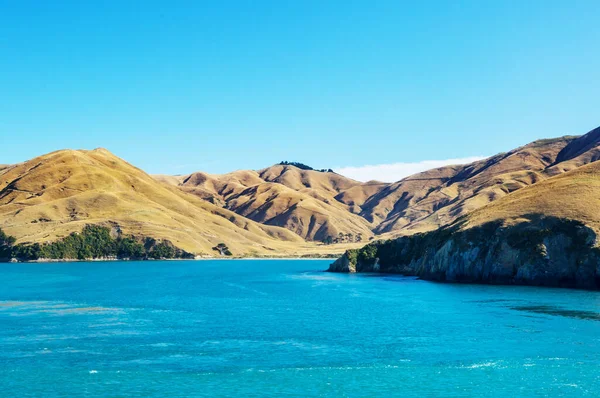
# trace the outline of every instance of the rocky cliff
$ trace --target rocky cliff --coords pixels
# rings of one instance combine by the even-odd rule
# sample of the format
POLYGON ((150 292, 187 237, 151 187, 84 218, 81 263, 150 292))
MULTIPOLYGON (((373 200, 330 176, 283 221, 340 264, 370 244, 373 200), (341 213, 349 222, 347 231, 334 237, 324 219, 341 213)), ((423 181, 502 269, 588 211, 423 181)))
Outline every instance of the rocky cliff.
POLYGON ((600 160, 552 177, 510 193, 487 205, 473 211, 450 224, 432 231, 403 237, 393 240, 374 242, 360 249, 347 251, 343 257, 331 265, 330 272, 386 272, 412 275, 431 280, 454 282, 537 285, 600 289, 600 252, 598 237, 600 224, 600 160))
POLYGON ((593 229, 578 221, 535 214, 524 215, 521 222, 507 226, 500 221, 492 222, 472 228, 464 229, 463 220, 435 231, 382 242, 374 242, 361 249, 349 250, 329 267, 330 272, 375 272, 413 275, 428 280, 451 282, 534 285, 596 289, 600 288, 600 251, 597 247, 597 236, 593 229))

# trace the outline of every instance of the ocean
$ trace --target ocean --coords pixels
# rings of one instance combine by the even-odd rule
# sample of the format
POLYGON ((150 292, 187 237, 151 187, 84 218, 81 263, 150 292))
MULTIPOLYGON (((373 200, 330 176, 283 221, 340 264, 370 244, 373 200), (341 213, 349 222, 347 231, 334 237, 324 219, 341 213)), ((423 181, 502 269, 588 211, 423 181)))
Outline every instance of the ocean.
POLYGON ((331 260, 205 260, 193 261, 100 262, 0 264, 0 395, 8 397, 222 397, 391 397, 479 397, 600 396, 600 292, 530 287, 440 284, 400 276, 331 274, 323 272, 331 260))

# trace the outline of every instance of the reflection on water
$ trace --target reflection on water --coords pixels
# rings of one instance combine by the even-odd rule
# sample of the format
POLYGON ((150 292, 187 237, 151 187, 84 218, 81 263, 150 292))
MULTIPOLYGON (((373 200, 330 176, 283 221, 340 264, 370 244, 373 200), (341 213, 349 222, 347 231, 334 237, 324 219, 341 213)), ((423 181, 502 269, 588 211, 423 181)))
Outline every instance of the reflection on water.
POLYGON ((482 300, 472 300, 468 302, 475 303, 484 303, 482 304, 491 303, 496 303, 511 302, 522 301, 524 300, 512 299, 486 299, 482 300))
POLYGON ((567 317, 587 320, 591 320, 600 321, 600 313, 595 312, 591 311, 579 310, 575 310, 565 309, 557 306, 545 305, 528 305, 526 306, 519 306, 511 307, 511 309, 519 311, 529 312, 533 313, 567 317))

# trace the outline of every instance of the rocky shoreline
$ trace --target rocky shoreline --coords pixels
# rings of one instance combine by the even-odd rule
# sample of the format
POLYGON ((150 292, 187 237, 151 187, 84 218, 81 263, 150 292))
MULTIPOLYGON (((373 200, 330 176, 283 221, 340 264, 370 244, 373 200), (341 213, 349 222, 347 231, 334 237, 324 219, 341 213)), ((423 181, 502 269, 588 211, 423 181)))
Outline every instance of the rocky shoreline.
POLYGON ((340 258, 330 265, 328 271, 350 273, 356 272, 395 273, 434 281, 489 284, 506 284, 596 289, 600 289, 600 250, 597 246, 597 235, 592 229, 577 221, 534 215, 528 215, 528 220, 511 226, 505 226, 500 222, 492 222, 475 228, 463 229, 460 223, 431 232, 370 244, 361 249, 348 251, 340 258))

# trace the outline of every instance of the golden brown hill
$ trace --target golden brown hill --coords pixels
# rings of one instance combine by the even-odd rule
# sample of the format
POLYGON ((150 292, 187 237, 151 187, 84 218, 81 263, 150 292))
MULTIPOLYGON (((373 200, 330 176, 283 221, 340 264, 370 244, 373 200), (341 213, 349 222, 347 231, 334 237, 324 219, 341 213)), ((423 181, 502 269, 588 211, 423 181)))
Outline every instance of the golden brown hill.
POLYGON ((377 241, 361 249, 350 250, 330 266, 329 270, 335 272, 380 272, 413 275, 425 279, 449 282, 533 285, 593 289, 600 289, 600 246, 598 237, 600 229, 600 162, 594 162, 511 193, 469 214, 450 225, 425 233, 384 241, 377 241))
POLYGON ((359 216, 349 213, 349 209, 329 195, 321 193, 317 190, 311 189, 296 191, 280 184, 268 182, 248 188, 241 192, 228 198, 227 202, 228 208, 253 220, 269 225, 275 225, 284 227, 309 240, 323 241, 328 237, 336 236, 340 233, 348 232, 367 237, 371 235, 371 231, 366 221, 359 216))
POLYGON ((167 239, 183 249, 196 253, 214 254, 211 249, 216 243, 226 242, 236 255, 283 255, 331 252, 343 250, 345 245, 323 246, 304 240, 323 241, 337 239, 346 242, 366 241, 375 235, 394 236, 436 229, 525 187, 545 181, 568 170, 577 171, 585 164, 598 159, 600 151, 600 129, 579 137, 566 137, 537 141, 509 152, 466 165, 450 166, 419 173, 392 184, 377 182, 361 183, 335 173, 301 169, 292 165, 278 165, 257 171, 238 171, 220 176, 198 172, 185 176, 158 176, 154 178, 102 149, 91 151, 58 151, 21 164, 0 167, 0 227, 23 242, 42 242, 56 239, 89 224, 111 225, 127 234, 167 239))
POLYGON ((355 238, 359 233, 363 238, 371 235, 398 236, 433 230, 515 191, 600 158, 600 128, 580 137, 567 136, 553 139, 539 140, 506 153, 502 153, 483 160, 464 165, 449 166, 430 170, 410 176, 392 184, 377 182, 360 183, 335 173, 301 169, 290 165, 277 165, 258 171, 239 171, 222 175, 211 175, 199 172, 177 178, 161 176, 157 178, 183 190, 263 224, 285 227, 307 240, 321 240, 351 233, 355 238))
POLYGON ((340 202, 346 204, 353 213, 361 215, 366 202, 371 198, 379 194, 381 191, 386 189, 390 184, 377 181, 371 181, 353 186, 341 192, 335 196, 335 199, 340 202))
POLYGON ((547 174, 554 175, 574 169, 585 164, 600 160, 600 127, 599 127, 582 136, 577 137, 561 150, 556 159, 554 165, 548 168, 547 174))
POLYGON ((493 221, 501 220, 508 225, 529 220, 530 215, 537 214, 550 217, 580 221, 600 233, 600 162, 593 162, 512 193, 499 200, 469 214, 466 219, 465 227, 472 228, 493 221))
MULTIPOLYGON (((380 272, 413 275, 425 279, 449 282, 511 284, 596 289, 600 288, 600 161, 594 161, 598 148, 597 142, 600 137, 596 129, 583 137, 569 138, 569 143, 560 151, 551 165, 540 172, 528 171, 531 175, 539 177, 540 181, 512 191, 493 201, 466 214, 452 223, 425 233, 383 241, 377 241, 361 249, 350 250, 328 268, 334 272, 380 272), (576 166, 575 169, 556 175, 551 174, 576 166), (577 167, 578 162, 592 162, 577 167)), ((548 145, 546 141, 524 147, 528 154, 548 145)), ((513 170, 504 174, 513 176, 526 173, 513 170)), ((506 183, 500 179, 499 185, 506 183)))
MULTIPOLYGON (((174 245, 193 253, 215 254, 210 248, 224 241, 235 255, 270 254, 303 254, 323 250, 313 244, 305 243, 301 238, 286 229, 257 223, 228 210, 214 205, 166 184, 162 184, 142 171, 103 149, 90 151, 65 150, 51 153, 5 169, 0 175, 0 227, 8 234, 16 237, 19 242, 43 242, 55 240, 72 232, 81 230, 85 224, 110 225, 124 233, 170 240, 174 245)), ((331 247, 324 251, 338 250, 331 247)))
POLYGON ((372 235, 370 223, 356 214, 367 195, 377 191, 377 187, 368 186, 335 173, 310 170, 303 170, 291 165, 277 165, 258 171, 238 171, 222 175, 211 175, 200 172, 176 178, 157 176, 160 181, 177 186, 182 190, 224 207, 238 214, 263 224, 283 227, 308 240, 323 241, 329 237, 335 238, 342 234, 346 240, 366 239, 372 235), (352 234, 352 239, 348 238, 346 234, 352 234), (343 195, 343 199, 338 199, 338 195, 343 195), (358 199, 351 199, 354 194, 358 199))
POLYGON ((376 229, 375 233, 393 232, 404 234, 432 230, 442 225, 449 224, 459 217, 498 199, 511 192, 545 179, 551 176, 544 171, 554 163, 560 151, 573 141, 575 137, 562 137, 556 139, 540 140, 514 150, 463 166, 450 166, 432 170, 408 177, 390 186, 368 200, 362 215, 369 219, 381 220, 376 229))
POLYGON ((322 193, 328 193, 331 195, 335 195, 361 183, 333 172, 324 172, 312 170, 303 170, 291 165, 274 165, 258 172, 260 177, 265 181, 279 183, 295 190, 301 190, 306 188, 313 189, 322 193))

